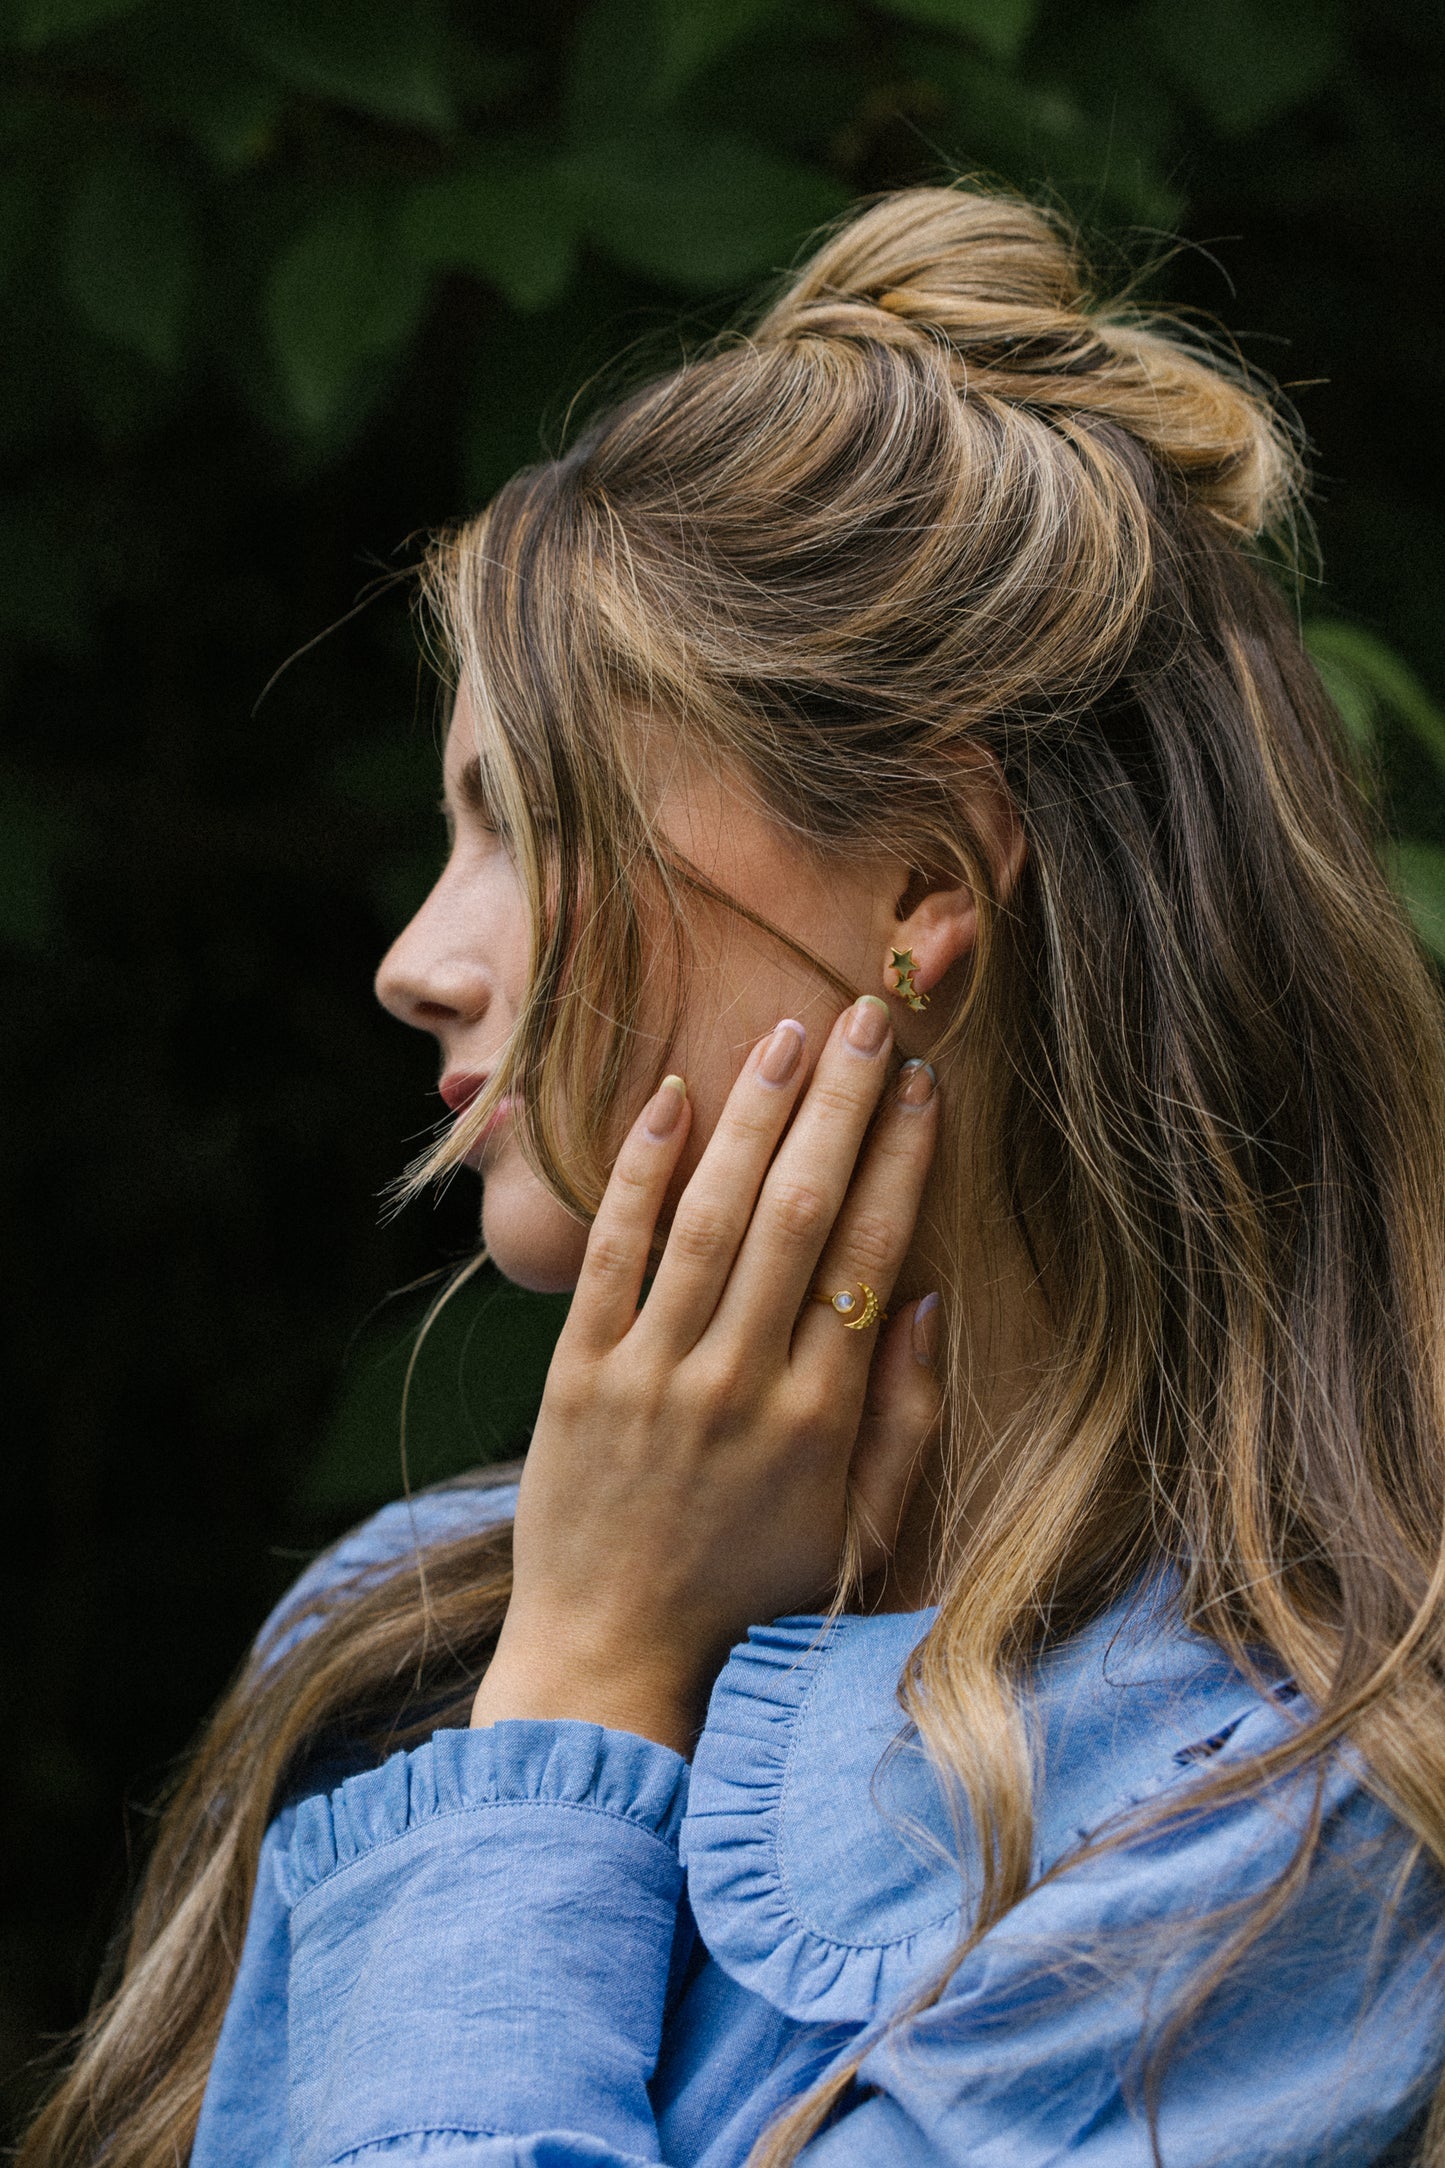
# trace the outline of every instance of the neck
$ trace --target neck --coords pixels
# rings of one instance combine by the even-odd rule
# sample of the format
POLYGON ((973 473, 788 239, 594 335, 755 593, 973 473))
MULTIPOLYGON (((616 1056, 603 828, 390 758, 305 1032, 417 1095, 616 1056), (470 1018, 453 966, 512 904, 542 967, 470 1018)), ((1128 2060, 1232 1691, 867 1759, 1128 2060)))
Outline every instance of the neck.
POLYGON ((869 1609, 918 1610, 933 1600, 941 1573, 960 1554, 1006 1472, 1004 1440, 1036 1386, 1052 1338, 1036 1273, 1012 1225, 980 1195, 977 1182, 939 1181, 904 1265, 894 1299, 905 1303, 935 1288, 942 1294, 946 1320, 939 1351, 946 1410, 906 1510, 890 1565, 869 1594, 869 1609))

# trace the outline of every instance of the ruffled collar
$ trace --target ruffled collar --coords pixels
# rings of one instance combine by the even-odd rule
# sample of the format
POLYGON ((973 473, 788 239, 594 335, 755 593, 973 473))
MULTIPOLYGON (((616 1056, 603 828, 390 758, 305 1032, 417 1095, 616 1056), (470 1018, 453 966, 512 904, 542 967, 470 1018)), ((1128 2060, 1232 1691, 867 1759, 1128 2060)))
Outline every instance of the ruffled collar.
MULTIPOLYGON (((979 1859, 967 1822, 955 1831, 942 1788, 915 1735, 906 1730, 896 1691, 904 1665, 937 1616, 925 1612, 788 1618, 751 1631, 718 1679, 694 1760, 681 1839, 692 1909, 710 1953, 734 1979, 797 2020, 863 2023, 896 2004, 954 1949, 976 1898, 979 1859)), ((1111 1815, 1156 1790, 1218 1744, 1260 1700, 1217 1648, 1176 1624, 1168 1590, 1157 1583, 1122 1602, 1040 1661, 1029 1698, 1035 1757, 1035 1866, 1039 1872, 1111 1815)))

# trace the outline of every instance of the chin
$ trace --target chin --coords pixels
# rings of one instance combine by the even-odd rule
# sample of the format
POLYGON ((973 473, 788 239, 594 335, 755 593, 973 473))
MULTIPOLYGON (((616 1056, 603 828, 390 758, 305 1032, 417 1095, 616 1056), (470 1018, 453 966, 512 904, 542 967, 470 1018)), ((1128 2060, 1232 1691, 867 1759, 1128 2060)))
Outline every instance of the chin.
POLYGON ((585 1252, 588 1230, 558 1203, 515 1152, 506 1150, 484 1176, 480 1232, 489 1257, 506 1279, 529 1291, 541 1293, 569 1292, 576 1287, 585 1252))

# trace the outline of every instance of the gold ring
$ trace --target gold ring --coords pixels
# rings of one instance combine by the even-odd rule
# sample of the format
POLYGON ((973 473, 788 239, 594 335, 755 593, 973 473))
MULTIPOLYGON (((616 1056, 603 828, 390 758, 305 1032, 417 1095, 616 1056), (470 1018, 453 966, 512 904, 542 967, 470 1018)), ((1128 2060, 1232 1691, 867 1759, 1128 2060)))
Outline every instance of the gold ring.
POLYGON ((881 1319, 886 1321, 887 1312, 881 1308, 875 1290, 860 1280, 831 1294, 814 1294, 813 1301, 832 1308, 849 1331, 863 1331, 881 1319))

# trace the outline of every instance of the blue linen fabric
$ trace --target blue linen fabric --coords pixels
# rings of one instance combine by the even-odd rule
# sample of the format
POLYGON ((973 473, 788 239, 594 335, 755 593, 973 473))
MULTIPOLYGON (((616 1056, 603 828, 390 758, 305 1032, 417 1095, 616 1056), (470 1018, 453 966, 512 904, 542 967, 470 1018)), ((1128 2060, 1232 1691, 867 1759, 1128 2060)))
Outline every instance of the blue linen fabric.
MULTIPOLYGON (((1317 1818, 1323 1841, 1307 1882, 1171 2048, 1157 2094, 1157 2136, 1165 2168, 1357 2168, 1384 2155, 1426 2103, 1445 2057, 1445 1913, 1440 1889, 1344 1754, 1237 1807, 1172 1816, 1143 1841, 1071 1860, 1078 1843, 1139 1804, 1185 1805, 1199 1775, 1286 1737, 1301 1708, 1287 1680, 1252 1684, 1175 1620, 1161 1584, 1109 1612, 1037 1666, 1029 1712, 1037 1774, 1034 1888, 963 1958, 936 1999, 900 2022, 896 2013, 952 1956, 977 1897, 978 1857, 897 1707, 897 1678, 933 1613, 782 1620, 753 1631, 720 1676, 692 1767, 658 1744, 579 1722, 516 1722, 452 1732, 283 1807, 267 1835, 243 1953, 201 2112, 192 2168, 314 2168, 446 2160, 446 2168, 739 2168, 772 2118, 845 2057, 859 2062, 836 2115, 801 2155, 806 2168, 1147 2168, 1154 2158, 1141 2093, 1141 2045, 1317 1818)), ((510 1514, 514 1491, 437 1492, 379 1516, 306 1574, 271 1626, 273 1652, 308 1628, 289 1614, 331 1579, 381 1569, 407 1549, 510 1514)))

